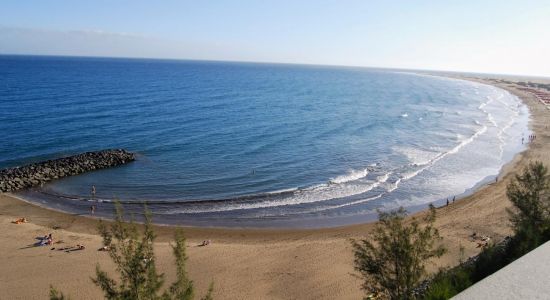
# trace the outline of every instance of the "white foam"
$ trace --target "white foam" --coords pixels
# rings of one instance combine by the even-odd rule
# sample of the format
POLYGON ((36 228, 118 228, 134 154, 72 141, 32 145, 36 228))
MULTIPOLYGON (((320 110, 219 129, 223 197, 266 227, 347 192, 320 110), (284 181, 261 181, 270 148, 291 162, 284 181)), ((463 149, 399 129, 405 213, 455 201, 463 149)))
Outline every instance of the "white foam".
POLYGON ((390 173, 386 173, 382 175, 377 177, 377 181, 381 183, 386 182, 388 180, 390 173))
POLYGON ((329 183, 335 184, 339 184, 357 180, 366 177, 368 174, 368 169, 365 169, 361 170, 349 170, 347 175, 341 175, 329 180, 329 183))
POLYGON ((410 180, 410 179, 415 177, 419 174, 433 165, 438 161, 442 159, 448 155, 457 153, 460 149, 474 141, 478 137, 487 131, 487 127, 483 126, 482 128, 477 131, 470 137, 462 140, 458 145, 445 152, 440 153, 431 159, 421 164, 415 164, 418 166, 422 166, 421 168, 401 174, 399 174, 399 178, 393 183, 387 184, 387 191, 391 192, 397 189, 399 185, 402 181, 410 180))
POLYGON ((278 190, 268 192, 265 194, 278 194, 292 192, 296 191, 299 189, 296 187, 294 188, 290 188, 278 190))
POLYGON ((381 185, 388 179, 390 174, 385 174, 378 177, 376 181, 351 183, 347 182, 342 184, 319 184, 306 189, 295 191, 293 195, 282 199, 272 200, 266 200, 248 203, 228 203, 214 204, 209 207, 193 207, 178 209, 164 213, 165 214, 197 213, 214 212, 230 211, 246 209, 269 208, 274 207, 312 203, 342 198, 365 193, 381 185))
POLYGON ((342 204, 325 207, 321 207, 314 209, 308 212, 318 212, 323 211, 340 208, 344 207, 363 203, 371 201, 380 198, 385 194, 383 193, 380 194, 369 198, 349 202, 342 204))
MULTIPOLYGON (((498 128, 497 137, 500 141, 501 157, 503 149, 505 131, 512 126, 515 120, 513 115, 502 129, 491 113, 495 107, 488 105, 497 101, 503 104, 505 108, 511 111, 517 116, 520 112, 512 107, 513 103, 507 105, 505 94, 499 94, 494 97, 486 96, 487 101, 482 103, 477 107, 487 116, 487 122, 474 121, 476 130, 473 134, 467 137, 457 134, 457 144, 449 149, 439 149, 439 151, 433 151, 411 148, 403 148, 393 149, 405 155, 412 164, 404 166, 402 171, 392 171, 377 177, 376 180, 365 180, 369 173, 368 169, 351 170, 346 174, 330 179, 328 183, 316 185, 306 189, 292 189, 288 190, 292 195, 275 199, 268 199, 256 202, 226 203, 214 204, 208 207, 192 207, 170 212, 174 214, 183 213, 193 213, 227 211, 276 207, 314 203, 339 199, 368 192, 377 187, 382 187, 386 190, 372 197, 334 205, 324 205, 312 209, 312 211, 319 211, 339 208, 371 201, 397 189, 402 182, 410 180, 435 164, 440 160, 449 155, 455 154, 488 131, 488 126, 498 128), (390 174, 394 174, 395 181, 389 182, 390 174)), ((406 112, 400 117, 409 117, 406 112)))
MULTIPOLYGON (((420 168, 420 169, 413 171, 401 174, 400 177, 403 180, 408 180, 416 176, 426 168, 420 168)), ((426 166, 428 166, 427 164, 426 166)))
POLYGON ((515 121, 515 117, 519 116, 519 109, 517 105, 518 99, 514 96, 507 92, 494 89, 495 93, 499 94, 494 98, 487 96, 488 101, 480 105, 479 109, 486 114, 488 120, 492 125, 498 129, 496 136, 499 142, 498 149, 499 147, 499 159, 502 159, 504 151, 505 141, 504 135, 507 129, 509 129, 513 125, 515 121), (512 113, 508 121, 503 127, 499 127, 499 125, 493 116, 489 111, 487 107, 493 100, 494 99, 500 103, 500 106, 496 107, 492 107, 493 110, 502 107, 512 113), (510 103, 507 103, 506 99, 511 100, 510 103))
POLYGON ((386 185, 386 189, 388 193, 390 193, 397 189, 399 185, 400 181, 401 183, 401 178, 398 178, 395 182, 391 183, 387 183, 386 185))
POLYGON ((410 147, 395 147, 391 149, 406 156, 410 163, 414 165, 424 165, 429 163, 433 158, 437 157, 441 153, 437 152, 431 151, 410 147))
MULTIPOLYGON (((382 193, 375 196, 363 199, 358 200, 335 205, 320 206, 305 210, 299 212, 299 214, 308 213, 316 213, 331 210, 345 207, 353 205, 365 203, 374 200, 381 198, 385 193, 382 193)), ((267 214, 263 213, 259 215, 256 215, 256 217, 261 217, 277 216, 281 215, 277 213, 273 214, 267 214)), ((286 215, 289 215, 294 213, 290 213, 286 215)))
MULTIPOLYGON (((375 182, 368 184, 348 184, 354 180, 346 181, 342 184, 325 184, 317 185, 308 189, 298 191, 291 198, 275 201, 265 201, 247 204, 240 204, 236 206, 225 206, 213 211, 225 211, 241 209, 262 208, 309 203, 319 202, 361 194, 369 191, 383 184, 385 185, 386 192, 390 193, 398 188, 399 184, 403 181, 410 180, 434 164, 448 155, 456 153, 465 146, 471 143, 478 137, 487 131, 487 127, 483 126, 471 136, 462 140, 459 144, 447 151, 442 153, 436 153, 410 148, 404 152, 409 154, 414 162, 415 158, 411 153, 417 153, 426 152, 435 156, 427 161, 417 161, 416 166, 423 166, 418 169, 398 175, 399 177, 394 183, 386 183, 392 173, 390 172, 378 177, 375 182)), ((357 173, 352 173, 357 178, 362 172, 357 173)), ((400 148, 401 151, 408 148, 400 148)), ((350 179, 354 176, 347 176, 350 179)))
POLYGON ((460 149, 474 141, 475 139, 487 131, 487 127, 483 125, 483 127, 468 138, 464 140, 458 145, 453 148, 446 153, 444 153, 438 157, 437 156, 436 161, 440 160, 442 158, 448 154, 457 153, 460 149))

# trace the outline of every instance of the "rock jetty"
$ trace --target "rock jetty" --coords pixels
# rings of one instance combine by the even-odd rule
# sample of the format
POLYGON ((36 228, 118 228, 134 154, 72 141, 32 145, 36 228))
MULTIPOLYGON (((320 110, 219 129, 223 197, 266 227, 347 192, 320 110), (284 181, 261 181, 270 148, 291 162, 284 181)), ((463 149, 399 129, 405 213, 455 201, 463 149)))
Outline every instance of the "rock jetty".
POLYGON ((135 154, 122 149, 110 149, 94 152, 88 152, 72 156, 27 165, 19 167, 11 168, 0 170, 0 192, 11 192, 26 188, 40 185, 49 181, 90 171, 118 166, 135 160, 135 154))

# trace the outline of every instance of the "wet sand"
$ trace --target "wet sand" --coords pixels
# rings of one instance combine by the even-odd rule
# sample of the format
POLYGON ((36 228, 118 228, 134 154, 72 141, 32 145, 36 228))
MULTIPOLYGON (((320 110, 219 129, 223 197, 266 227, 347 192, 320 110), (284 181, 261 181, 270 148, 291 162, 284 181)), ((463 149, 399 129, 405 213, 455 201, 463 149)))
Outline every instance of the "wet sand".
MULTIPOLYGON (((191 228, 183 227, 188 241, 188 271, 196 286, 198 296, 203 295, 210 282, 214 281, 216 299, 358 299, 362 297, 359 280, 353 276, 353 256, 349 239, 365 237, 375 225, 369 223, 359 225, 311 230, 191 228), (198 247, 201 241, 209 239, 213 243, 205 247, 198 247)), ((47 299, 50 283, 75 299, 101 299, 101 292, 90 280, 98 263, 109 272, 115 270, 108 254, 96 250, 103 245, 96 229, 97 220, 84 216, 71 215, 42 208, 17 199, 8 194, 0 194, 0 262, 0 289, 3 299, 47 299), (64 241, 55 248, 84 244, 87 249, 68 253, 44 247, 26 247, 36 241, 34 237, 41 236, 52 232, 55 241, 64 241), (26 217, 30 223, 15 225, 10 222, 20 217, 26 217)), ((550 136, 547 128, 550 124, 550 111, 531 95, 517 89, 516 85, 470 78, 504 88, 521 97, 529 107, 531 115, 530 127, 538 138, 502 169, 498 182, 485 185, 472 195, 459 200, 447 207, 439 208, 436 225, 440 230, 449 252, 430 266, 431 270, 458 263, 460 245, 464 246, 467 257, 476 254, 479 250, 469 236, 473 233, 490 236, 495 242, 510 233, 506 209, 511 205, 505 195, 506 185, 515 173, 520 172, 530 161, 539 160, 550 166, 550 136)), ((155 226, 159 238, 155 244, 159 271, 167 273, 167 284, 174 279, 173 259, 169 242, 173 237, 174 227, 155 226)), ((415 213, 415 217, 421 217, 425 212, 415 213)))

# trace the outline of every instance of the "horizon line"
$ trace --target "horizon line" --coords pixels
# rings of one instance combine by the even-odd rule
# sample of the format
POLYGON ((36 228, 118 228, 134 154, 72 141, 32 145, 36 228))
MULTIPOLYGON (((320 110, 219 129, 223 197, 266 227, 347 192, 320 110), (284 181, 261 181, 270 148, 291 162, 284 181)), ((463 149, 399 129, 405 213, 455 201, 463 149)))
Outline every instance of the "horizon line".
POLYGON ((393 71, 425 72, 462 74, 483 75, 510 76, 522 77, 529 78, 550 79, 550 76, 542 75, 514 74, 504 74, 483 72, 467 71, 444 70, 424 69, 403 68, 395 67, 361 66, 357 65, 322 64, 312 63, 275 62, 263 61, 252 61, 230 60, 206 59, 173 58, 145 57, 140 57, 136 56, 132 57, 118 56, 71 55, 61 54, 30 54, 0 53, 0 56, 30 56, 39 57, 80 58, 103 59, 116 59, 139 60, 177 61, 189 61, 220 63, 234 63, 255 64, 288 65, 314 67, 330 67, 351 68, 374 69, 393 71))

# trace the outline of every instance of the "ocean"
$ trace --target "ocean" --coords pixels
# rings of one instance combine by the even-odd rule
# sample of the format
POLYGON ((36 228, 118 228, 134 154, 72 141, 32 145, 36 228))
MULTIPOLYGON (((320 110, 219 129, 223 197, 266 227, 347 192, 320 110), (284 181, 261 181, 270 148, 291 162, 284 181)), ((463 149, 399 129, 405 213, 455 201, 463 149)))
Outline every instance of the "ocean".
POLYGON ((503 165, 524 148, 521 138, 528 135, 528 111, 518 98, 496 87, 455 79, 388 70, 346 67, 194 61, 26 56, 0 56, 0 169, 104 148, 124 148, 138 154, 137 161, 124 166, 62 179, 35 189, 19 192, 18 196, 43 206, 76 214, 87 214, 90 206, 97 205, 97 216, 112 217, 114 199, 120 201, 128 213, 140 213, 146 201, 156 223, 206 226, 241 227, 328 227, 375 220, 378 210, 391 210, 401 206, 411 211, 427 208, 430 203, 440 205, 494 179, 503 165), (91 185, 97 188, 96 199, 91 199, 91 185))

